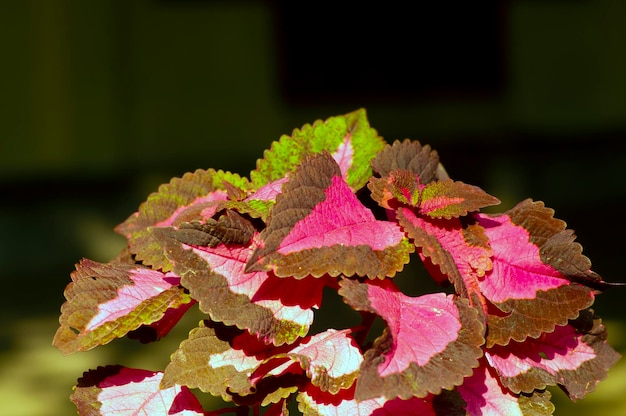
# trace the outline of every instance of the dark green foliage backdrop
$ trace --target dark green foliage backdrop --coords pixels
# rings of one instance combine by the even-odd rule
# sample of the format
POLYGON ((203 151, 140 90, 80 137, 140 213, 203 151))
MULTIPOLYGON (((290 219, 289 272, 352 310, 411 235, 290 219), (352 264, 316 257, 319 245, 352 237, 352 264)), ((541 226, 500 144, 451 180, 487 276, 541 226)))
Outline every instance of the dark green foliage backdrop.
MULTIPOLYGON (((185 327, 166 343, 145 347, 122 341, 92 352, 64 358, 50 345, 72 267, 82 256, 105 262, 117 253, 124 241, 112 232, 158 184, 196 168, 216 167, 246 174, 271 141, 305 123, 366 106, 371 124, 389 141, 409 137, 434 146, 453 178, 480 186, 503 201, 505 208, 526 197, 543 200, 576 231, 596 269, 607 281, 623 281, 621 240, 626 228, 620 216, 626 201, 626 4, 620 0, 572 1, 491 1, 479 6, 424 6, 416 12, 386 6, 375 10, 315 2, 296 9, 279 1, 123 0, 25 0, 0 3, 0 92, 0 230, 0 272, 2 279, 0 342, 0 401, 9 415, 57 415, 74 412, 67 398, 77 377, 88 368, 113 362, 159 370, 185 334, 185 327), (312 17, 304 18, 308 6, 312 17)), ((557 400, 557 414, 622 415, 626 406, 626 366, 619 364, 597 391, 573 409, 557 400)), ((608 323, 611 343, 624 354, 626 348, 623 290, 600 295, 595 308, 608 323)))

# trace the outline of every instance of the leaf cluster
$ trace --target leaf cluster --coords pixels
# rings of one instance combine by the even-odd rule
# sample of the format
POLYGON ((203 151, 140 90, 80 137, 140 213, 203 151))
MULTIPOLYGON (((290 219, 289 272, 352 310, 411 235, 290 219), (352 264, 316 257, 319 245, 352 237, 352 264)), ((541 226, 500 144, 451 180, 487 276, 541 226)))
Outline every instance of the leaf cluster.
POLYGON ((611 285, 594 273, 572 231, 541 202, 526 200, 502 214, 483 214, 480 209, 500 202, 476 186, 450 179, 433 149, 409 139, 388 144, 370 127, 364 109, 307 125, 274 143, 247 178, 219 170, 196 170, 159 187, 116 231, 128 239, 127 249, 107 264, 84 259, 77 264, 67 289, 54 345, 65 354, 84 351, 126 336, 149 342, 164 338, 194 304, 206 317, 179 346, 162 372, 108 365, 86 372, 71 395, 81 415, 247 413, 286 415, 290 401, 305 415, 383 414, 428 415, 551 415, 554 409, 546 386, 558 385, 575 401, 594 389, 620 357, 606 342, 606 329, 590 308, 597 294, 611 285), (310 333, 317 311, 324 306, 323 292, 333 290, 363 318, 351 328, 330 328, 310 333), (429 276, 442 287, 441 292, 412 297, 402 292, 392 279, 413 258, 420 258, 429 276), (224 409, 203 409, 192 388, 233 403, 224 409), (376 316, 385 323, 384 331, 369 343, 368 333, 376 316))

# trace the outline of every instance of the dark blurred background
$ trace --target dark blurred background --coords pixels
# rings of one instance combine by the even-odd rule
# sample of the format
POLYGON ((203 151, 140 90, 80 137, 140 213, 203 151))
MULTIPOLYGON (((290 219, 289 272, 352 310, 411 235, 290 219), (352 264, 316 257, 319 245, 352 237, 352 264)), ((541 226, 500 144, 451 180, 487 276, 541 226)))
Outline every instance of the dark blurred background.
MULTIPOLYGON (((620 216, 626 201, 626 2, 619 0, 577 0, 450 2, 333 2, 329 1, 99 0, 0 0, 0 272, 2 279, 0 339, 0 402, 6 416, 75 414, 68 397, 82 370, 115 363, 161 370, 189 327, 165 341, 146 348, 121 340, 90 352, 64 357, 50 345, 72 266, 83 256, 106 262, 125 244, 113 231, 158 185, 195 168, 219 168, 247 175, 270 142, 304 124, 365 107, 372 125, 389 141, 411 137, 436 148, 453 178, 480 186, 503 201, 502 210, 527 197, 544 201, 576 231, 597 272, 609 281, 626 281, 622 269, 625 223, 620 216)), ((626 413, 626 366, 619 364, 596 392, 572 407, 556 392, 557 415, 622 415, 626 413)), ((626 353, 624 289, 601 294, 595 308, 609 326, 611 344, 626 353)))

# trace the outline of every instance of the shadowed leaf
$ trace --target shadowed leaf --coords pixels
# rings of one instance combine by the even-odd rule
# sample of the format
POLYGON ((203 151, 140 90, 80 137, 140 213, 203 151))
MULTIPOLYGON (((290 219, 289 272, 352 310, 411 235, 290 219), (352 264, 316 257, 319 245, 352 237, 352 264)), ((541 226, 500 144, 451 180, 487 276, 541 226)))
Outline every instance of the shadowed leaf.
POLYGON ((194 221, 204 222, 214 215, 220 203, 228 199, 228 189, 236 187, 246 190, 251 186, 247 180, 229 172, 199 169, 192 173, 187 173, 181 178, 174 178, 167 184, 161 185, 157 192, 151 194, 145 202, 141 204, 138 211, 132 215, 123 223, 116 227, 116 231, 127 238, 130 250, 144 265, 165 271, 171 270, 171 266, 167 260, 162 248, 157 242, 153 240, 148 228, 155 227, 177 226, 182 223, 188 223, 194 221))

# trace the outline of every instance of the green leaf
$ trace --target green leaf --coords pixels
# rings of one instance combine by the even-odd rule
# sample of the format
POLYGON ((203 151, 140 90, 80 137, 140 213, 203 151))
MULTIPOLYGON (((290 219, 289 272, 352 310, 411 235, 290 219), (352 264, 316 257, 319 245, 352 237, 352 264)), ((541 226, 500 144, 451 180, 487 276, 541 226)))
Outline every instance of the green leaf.
POLYGON ((370 160, 384 147, 385 142, 369 124, 365 110, 361 109, 342 116, 332 117, 324 121, 318 120, 311 125, 307 124, 300 129, 295 129, 291 136, 284 135, 264 153, 264 158, 258 161, 256 170, 252 171, 250 175, 253 184, 258 188, 269 183, 283 178, 297 167, 306 155, 327 151, 333 156, 341 168, 344 178, 354 191, 364 186, 371 175, 370 160))

